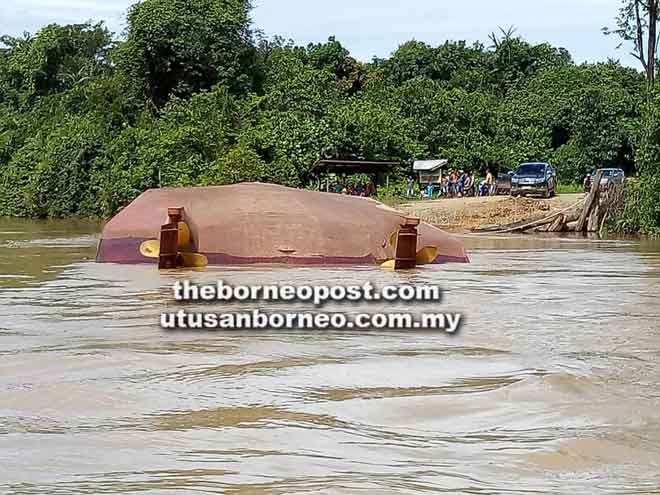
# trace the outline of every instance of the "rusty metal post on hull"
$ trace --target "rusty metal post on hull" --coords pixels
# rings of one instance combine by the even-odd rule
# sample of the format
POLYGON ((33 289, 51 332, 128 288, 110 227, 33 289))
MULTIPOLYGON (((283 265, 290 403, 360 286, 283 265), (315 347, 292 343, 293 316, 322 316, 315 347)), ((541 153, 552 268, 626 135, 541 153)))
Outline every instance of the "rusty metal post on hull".
POLYGON ((417 228, 420 223, 420 218, 407 217, 398 232, 397 239, 394 270, 402 270, 413 269, 418 265, 416 260, 418 233, 417 228))
POLYGON ((170 207, 168 210, 169 223, 162 226, 160 234, 160 242, 159 269, 176 269, 179 264, 178 243, 179 245, 179 222, 183 221, 184 207, 170 207))

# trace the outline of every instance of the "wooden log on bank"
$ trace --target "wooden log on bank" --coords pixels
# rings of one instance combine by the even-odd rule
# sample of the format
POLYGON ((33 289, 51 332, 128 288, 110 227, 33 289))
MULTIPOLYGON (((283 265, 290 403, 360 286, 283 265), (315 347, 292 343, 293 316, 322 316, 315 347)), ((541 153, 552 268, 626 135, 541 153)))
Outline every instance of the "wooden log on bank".
POLYGON ((592 209, 591 214, 590 212, 587 227, 587 232, 598 232, 600 229, 601 209, 601 205, 597 202, 592 209))
POLYGON ((580 232, 584 231, 593 207, 598 201, 600 190, 600 186, 603 174, 603 170, 598 170, 592 181, 591 191, 587 197, 585 204, 576 226, 576 231, 580 232))
POLYGON ((600 225, 598 232, 599 237, 603 238, 604 228, 605 230, 605 225, 609 217, 610 213, 609 207, 602 217, 600 225))
POLYGON ((566 224, 578 221, 581 214, 582 209, 580 208, 574 208, 566 213, 566 224))
POLYGON ((538 232, 548 232, 549 228, 551 227, 552 223, 548 223, 544 225, 539 226, 531 231, 538 232))
POLYGON ((512 224, 484 229, 473 230, 473 232, 482 234, 491 233, 505 233, 522 232, 533 229, 537 230, 547 231, 547 226, 551 225, 559 216, 566 215, 568 217, 563 223, 574 217, 577 218, 580 209, 575 209, 585 200, 580 200, 571 206, 551 214, 543 218, 532 221, 524 222, 518 222, 512 224), (546 230, 542 230, 545 226, 546 230))
POLYGON ((550 232, 561 232, 564 230, 566 223, 566 218, 563 214, 559 214, 550 226, 547 231, 550 232))

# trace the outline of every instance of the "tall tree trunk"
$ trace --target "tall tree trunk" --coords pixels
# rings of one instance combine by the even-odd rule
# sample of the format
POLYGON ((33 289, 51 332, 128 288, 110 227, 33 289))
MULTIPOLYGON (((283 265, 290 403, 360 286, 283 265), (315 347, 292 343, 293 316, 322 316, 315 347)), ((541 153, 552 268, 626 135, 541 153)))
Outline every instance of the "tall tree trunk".
POLYGON ((644 35, 645 35, 642 16, 640 9, 641 0, 634 0, 634 9, 636 25, 636 48, 633 54, 641 63, 648 79, 648 65, 646 61, 645 54, 644 35))
POLYGON ((655 75, 657 44, 657 32, 658 10, 658 0, 648 0, 648 13, 649 17, 648 22, 648 41, 647 48, 648 46, 647 65, 647 79, 650 86, 654 86, 656 73, 655 75))

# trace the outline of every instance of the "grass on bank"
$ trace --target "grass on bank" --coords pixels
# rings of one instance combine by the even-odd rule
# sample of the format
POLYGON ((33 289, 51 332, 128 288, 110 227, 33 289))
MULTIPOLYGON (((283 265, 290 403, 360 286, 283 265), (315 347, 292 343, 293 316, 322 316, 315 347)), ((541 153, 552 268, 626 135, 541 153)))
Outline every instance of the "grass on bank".
POLYGON ((584 187, 580 184, 574 182, 570 183, 558 183, 556 190, 557 194, 572 194, 584 192, 584 187))

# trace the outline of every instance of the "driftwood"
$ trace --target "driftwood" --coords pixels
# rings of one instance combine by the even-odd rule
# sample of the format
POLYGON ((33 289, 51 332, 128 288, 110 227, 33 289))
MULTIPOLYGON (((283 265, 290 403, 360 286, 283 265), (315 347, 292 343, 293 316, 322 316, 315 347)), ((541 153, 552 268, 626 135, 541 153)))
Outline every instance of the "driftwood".
POLYGON ((484 229, 474 230, 475 233, 508 233, 532 231, 539 232, 579 232, 596 233, 602 237, 606 222, 612 210, 619 207, 623 199, 623 186, 610 184, 606 188, 601 186, 601 180, 604 172, 600 169, 593 178, 591 191, 584 198, 567 208, 550 214, 542 218, 538 219, 516 222, 508 225, 494 226, 484 229))
POLYGON ((490 226, 488 227, 473 229, 472 232, 477 233, 497 233, 503 230, 508 229, 513 229, 525 227, 530 221, 529 219, 515 222, 507 224, 490 226))
POLYGON ((574 222, 578 223, 577 222, 581 214, 581 208, 574 208, 569 211, 566 215, 566 224, 574 222))
POLYGON ((533 231, 538 232, 548 232, 551 227, 552 223, 548 223, 544 225, 542 225, 534 229, 533 230, 533 231))
POLYGON ((603 235, 606 222, 608 219, 610 214, 610 210, 608 209, 604 215, 603 214, 602 218, 598 232, 599 237, 602 237, 603 235))
POLYGON ((561 214, 555 218, 555 219, 548 229, 548 232, 561 232, 564 230, 566 223, 566 216, 561 214))
POLYGON ((587 232, 595 232, 599 231, 600 226, 601 214, 600 216, 601 211, 601 207, 599 203, 596 203, 593 208, 589 216, 587 227, 587 232))
POLYGON ((518 222, 508 225, 491 227, 484 229, 474 230, 475 233, 505 233, 522 232, 534 229, 538 229, 553 223, 556 219, 559 216, 567 213, 574 209, 584 201, 582 199, 571 206, 540 219, 524 222, 518 222))
POLYGON ((585 206, 578 220, 578 223, 576 227, 576 231, 584 231, 586 225, 590 214, 592 209, 595 202, 597 202, 600 191, 600 185, 603 174, 603 170, 599 170, 596 174, 592 181, 592 185, 591 190, 588 195, 585 204, 585 206))

